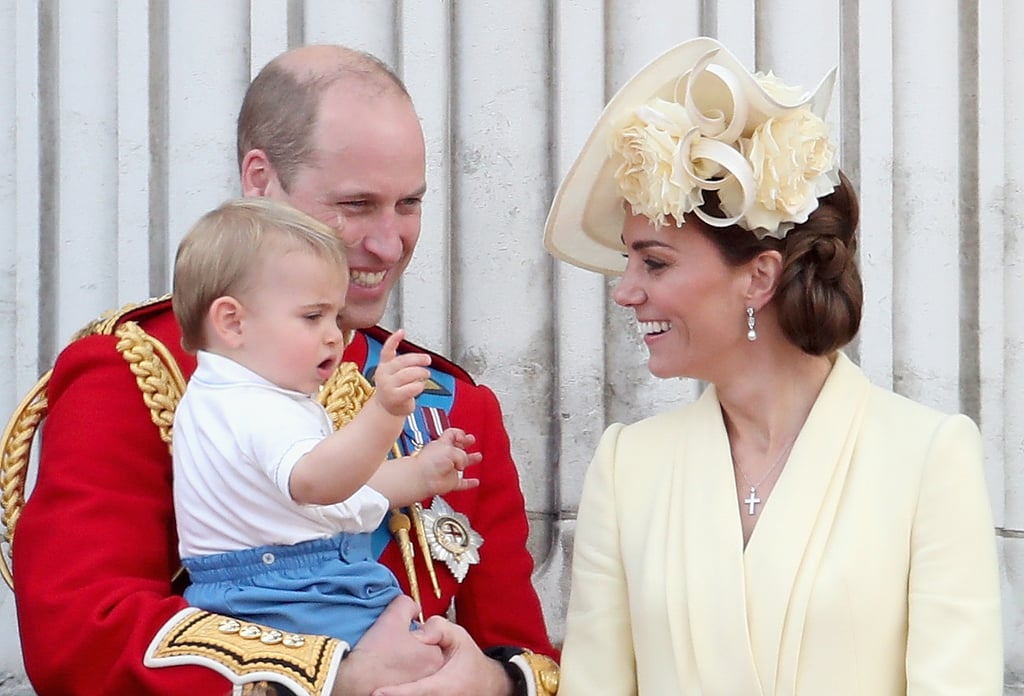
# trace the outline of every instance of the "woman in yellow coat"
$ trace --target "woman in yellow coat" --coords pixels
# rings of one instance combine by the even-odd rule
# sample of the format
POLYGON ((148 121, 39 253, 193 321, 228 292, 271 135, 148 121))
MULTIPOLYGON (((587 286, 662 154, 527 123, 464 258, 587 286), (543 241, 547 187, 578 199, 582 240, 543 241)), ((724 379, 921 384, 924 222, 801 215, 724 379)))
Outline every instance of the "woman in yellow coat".
POLYGON ((873 385, 840 349, 858 332, 863 294, 856 264, 857 198, 848 180, 839 171, 823 117, 829 105, 834 72, 806 95, 770 75, 752 75, 716 41, 703 38, 681 44, 643 69, 612 99, 555 197, 544 238, 553 255, 584 268, 621 276, 612 297, 635 314, 656 377, 694 377, 710 384, 697 402, 631 425, 614 424, 605 432, 586 478, 577 528, 559 695, 862 696, 928 695, 998 696, 1003 672, 997 560, 978 429, 967 416, 945 415, 873 385))

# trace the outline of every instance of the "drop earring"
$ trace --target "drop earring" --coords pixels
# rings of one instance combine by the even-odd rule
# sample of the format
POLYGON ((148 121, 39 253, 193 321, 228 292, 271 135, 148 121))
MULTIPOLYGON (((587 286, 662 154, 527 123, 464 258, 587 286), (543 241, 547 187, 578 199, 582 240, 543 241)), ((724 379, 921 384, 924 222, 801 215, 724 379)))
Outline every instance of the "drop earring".
POLYGON ((754 342, 757 338, 755 327, 756 320, 755 319, 753 307, 749 306, 746 309, 746 321, 748 329, 747 336, 748 341, 754 342))

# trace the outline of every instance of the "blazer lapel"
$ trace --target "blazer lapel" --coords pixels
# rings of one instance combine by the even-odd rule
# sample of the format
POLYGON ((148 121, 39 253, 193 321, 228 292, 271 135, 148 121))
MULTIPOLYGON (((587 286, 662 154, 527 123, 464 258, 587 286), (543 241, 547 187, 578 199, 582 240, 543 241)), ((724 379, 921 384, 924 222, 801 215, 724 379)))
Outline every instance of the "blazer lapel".
POLYGON ((665 550, 679 560, 667 564, 666 587, 686 590, 668 598, 667 608, 675 655, 684 655, 688 644, 692 647, 694 663, 699 675, 680 673, 680 693, 739 694, 758 696, 762 693, 755 669, 749 642, 743 564, 742 533, 738 518, 729 444, 717 396, 712 385, 692 407, 693 411, 683 421, 679 438, 679 448, 674 457, 676 470, 671 508, 681 513, 678 519, 671 521, 678 528, 679 548, 665 550), (699 692, 693 689, 695 675, 700 686, 699 692))
POLYGON ((746 581, 752 589, 748 599, 748 615, 752 648, 758 671, 769 693, 793 693, 805 617, 813 583, 838 506, 869 393, 870 384, 858 368, 839 352, 834 366, 794 445, 789 459, 762 513, 744 555, 746 581))

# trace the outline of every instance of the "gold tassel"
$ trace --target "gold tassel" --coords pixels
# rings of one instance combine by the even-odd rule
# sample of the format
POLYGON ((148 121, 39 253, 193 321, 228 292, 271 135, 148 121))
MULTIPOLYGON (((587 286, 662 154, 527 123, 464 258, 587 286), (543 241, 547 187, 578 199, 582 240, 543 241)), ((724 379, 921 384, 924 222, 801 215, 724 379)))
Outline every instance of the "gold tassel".
MULTIPOLYGON (((437 599, 441 599, 441 593, 433 563, 433 559, 431 554, 426 536, 422 518, 423 507, 420 503, 416 501, 410 508, 412 523, 429 576, 431 580, 432 588, 437 599)), ((417 445, 412 456, 416 456, 422 448, 422 445, 417 445)), ((395 447, 397 451, 397 442, 395 447)))
POLYGON ((413 550, 409 535, 410 523, 409 517, 398 508, 393 508, 389 520, 389 529, 398 542, 404 564, 409 581, 411 594, 413 598, 421 608, 419 615, 420 622, 424 623, 421 600, 413 558, 413 550))
POLYGON ((437 599, 441 599, 441 592, 434 567, 433 562, 425 532, 422 516, 423 509, 421 504, 417 502, 410 508, 412 522, 432 585, 432 588, 437 599))

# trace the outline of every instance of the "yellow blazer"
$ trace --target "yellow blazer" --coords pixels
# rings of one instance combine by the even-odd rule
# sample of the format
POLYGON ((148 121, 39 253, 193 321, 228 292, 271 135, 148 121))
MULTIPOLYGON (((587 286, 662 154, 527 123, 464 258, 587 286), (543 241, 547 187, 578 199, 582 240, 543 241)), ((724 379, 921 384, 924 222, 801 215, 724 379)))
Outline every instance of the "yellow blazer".
POLYGON ((998 570, 992 519, 983 477, 980 434, 969 417, 944 415, 870 384, 859 368, 840 353, 744 551, 729 444, 715 388, 708 388, 695 404, 627 426, 616 424, 607 428, 587 474, 577 524, 559 696, 628 695, 778 696, 1001 695, 1003 664, 998 570))

